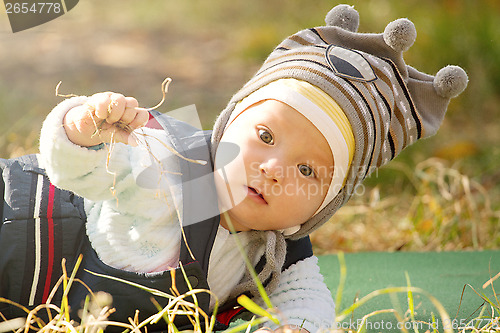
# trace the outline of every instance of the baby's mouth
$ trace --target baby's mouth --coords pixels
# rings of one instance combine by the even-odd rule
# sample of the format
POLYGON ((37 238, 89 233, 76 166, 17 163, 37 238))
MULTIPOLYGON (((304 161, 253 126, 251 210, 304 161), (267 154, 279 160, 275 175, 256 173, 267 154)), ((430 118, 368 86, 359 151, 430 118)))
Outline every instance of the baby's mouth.
POLYGON ((259 190, 253 187, 249 186, 247 186, 249 196, 250 196, 263 203, 268 204, 264 197, 260 192, 259 190))

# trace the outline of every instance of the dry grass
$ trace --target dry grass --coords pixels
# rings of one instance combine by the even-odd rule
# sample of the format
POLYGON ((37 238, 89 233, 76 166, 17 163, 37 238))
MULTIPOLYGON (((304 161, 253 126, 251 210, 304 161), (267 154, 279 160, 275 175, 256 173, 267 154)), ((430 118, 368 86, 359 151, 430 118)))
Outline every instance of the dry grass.
MULTIPOLYGON (((133 286, 148 292, 153 296, 168 299, 167 305, 163 309, 152 296, 151 300, 159 312, 142 321, 138 320, 140 310, 136 310, 135 314, 130 314, 128 324, 109 320, 109 316, 116 311, 112 306, 112 296, 104 292, 93 293, 82 281, 75 277, 82 260, 82 255, 80 255, 70 277, 66 274, 65 258, 62 262, 63 274, 49 296, 46 303, 41 304, 30 310, 22 305, 0 297, 0 303, 6 303, 17 307, 25 312, 27 316, 7 320, 4 315, 0 312, 0 332, 40 332, 55 333, 59 332, 100 333, 110 326, 123 328, 123 332, 130 333, 147 333, 149 324, 156 324, 163 319, 168 333, 180 332, 174 324, 176 317, 186 316, 193 328, 188 332, 199 333, 209 333, 213 332, 218 306, 217 297, 210 290, 202 289, 193 289, 181 263, 179 268, 188 287, 188 292, 182 294, 178 291, 175 281, 176 270, 171 270, 173 284, 168 292, 150 288, 111 276, 88 272, 97 276, 133 286), (68 298, 73 283, 79 283, 85 286, 89 293, 83 307, 79 312, 80 322, 70 317, 68 298), (198 304, 197 295, 201 293, 209 293, 215 300, 215 304, 212 314, 207 314, 198 304), (53 298, 60 287, 63 291, 61 300, 53 302, 53 298), (41 319, 47 317, 48 321, 41 319)), ((250 329, 269 320, 279 325, 280 321, 276 316, 270 300, 244 252, 241 244, 237 243, 248 267, 252 273, 262 297, 268 307, 267 311, 243 294, 238 299, 238 303, 257 316, 248 323, 244 323, 226 330, 226 333, 234 333, 250 329)))
MULTIPOLYGON (((200 309, 196 300, 197 294, 211 291, 192 289, 181 265, 181 269, 190 291, 181 295, 174 284, 169 293, 145 287, 112 277, 101 275, 102 277, 116 280, 150 292, 152 296, 164 297, 170 300, 163 309, 157 303, 158 313, 141 322, 138 319, 139 310, 129 318, 129 323, 114 322, 108 319, 113 312, 111 295, 101 292, 94 294, 91 290, 80 313, 81 322, 77 322, 69 317, 69 309, 67 297, 73 283, 82 283, 75 276, 81 261, 81 255, 70 277, 67 275, 63 261, 63 275, 53 290, 47 302, 36 307, 31 311, 20 305, 2 298, 0 301, 18 306, 26 312, 26 317, 7 320, 0 314, 3 319, 0 323, 0 332, 72 332, 91 333, 104 332, 107 326, 122 327, 126 333, 148 332, 148 325, 164 320, 169 333, 179 332, 173 323, 177 316, 187 316, 194 328, 189 332, 212 333, 217 307, 210 316, 200 309), (54 293, 62 286, 63 295, 59 306, 52 304, 54 293), (41 316, 49 318, 46 323, 41 316), (186 300, 191 297, 193 302, 186 300)), ((426 291, 411 285, 410 278, 407 274, 407 286, 391 287, 373 291, 336 315, 336 327, 322 330, 327 333, 361 333, 371 329, 368 322, 379 315, 388 313, 393 314, 396 320, 392 327, 397 327, 398 331, 406 333, 410 331, 417 333, 421 331, 437 333, 442 332, 447 333, 454 332, 467 333, 500 332, 500 302, 496 295, 494 284, 500 273, 484 283, 483 288, 492 288, 494 298, 490 299, 476 291, 470 286, 464 286, 464 290, 470 287, 483 301, 483 305, 478 311, 478 315, 470 319, 452 319, 438 300, 426 291), (351 326, 344 330, 342 323, 359 307, 377 297, 384 295, 403 293, 407 295, 407 309, 403 314, 392 308, 377 310, 365 315, 357 324, 355 330, 351 326), (416 319, 415 314, 416 305, 414 301, 414 294, 420 294, 430 300, 439 316, 432 315, 432 321, 426 322, 416 319)), ((232 327, 223 333, 249 332, 254 327, 269 320, 280 323, 269 301, 270 308, 266 310, 256 304, 245 296, 241 296, 237 301, 256 315, 252 320, 232 327)), ((341 277, 339 281, 345 281, 345 263, 341 252, 339 256, 341 277)), ((342 282, 337 290, 337 304, 342 299, 342 282)), ((259 281, 255 280, 264 299, 269 300, 259 281)), ((175 282, 175 276, 171 279, 175 282)))
POLYGON ((497 202, 492 201, 492 197, 496 196, 495 189, 489 191, 480 183, 452 167, 444 160, 431 158, 416 165, 413 170, 408 164, 393 162, 383 172, 391 174, 390 182, 396 187, 404 182, 407 188, 403 191, 394 190, 394 195, 387 191, 381 194, 380 185, 372 188, 365 187, 366 194, 353 197, 348 205, 344 207, 324 226, 318 231, 312 234, 312 240, 318 253, 330 253, 340 250, 348 252, 367 251, 395 251, 400 250, 413 251, 470 250, 491 249, 500 247, 500 208, 497 202))
POLYGON ((30 310, 21 305, 1 297, 0 302, 10 304, 17 307, 26 312, 26 317, 13 319, 6 321, 4 316, 0 314, 4 321, 0 323, 0 332, 80 332, 87 333, 102 332, 106 326, 111 325, 122 327, 126 329, 134 328, 130 324, 111 322, 106 319, 115 311, 111 306, 111 299, 108 294, 102 293, 94 293, 90 290, 83 309, 81 311, 81 323, 76 322, 70 318, 68 301, 67 297, 73 283, 84 283, 74 277, 83 258, 80 256, 70 277, 66 274, 65 260, 62 261, 63 274, 49 296, 46 303, 38 305, 34 309, 30 310), (62 299, 53 303, 53 297, 60 287, 63 291, 62 299), (46 322, 43 318, 49 318, 46 322))
MULTIPOLYGON (((45 304, 41 304, 30 310, 21 305, 0 297, 0 302, 7 303, 22 309, 26 313, 26 317, 7 320, 0 312, 0 316, 3 320, 0 324, 0 332, 48 332, 52 333, 61 332, 72 332, 89 333, 102 332, 109 326, 121 327, 124 331, 133 333, 146 332, 149 324, 155 324, 161 320, 164 320, 169 333, 178 332, 174 324, 175 317, 186 316, 192 324, 194 332, 212 332, 215 320, 216 308, 213 315, 209 316, 198 306, 196 295, 200 293, 211 293, 206 289, 192 289, 181 265, 181 270, 190 290, 184 294, 180 294, 174 283, 169 293, 133 284, 124 280, 119 281, 150 292, 152 296, 162 297, 169 300, 167 305, 163 309, 152 299, 158 309, 158 313, 142 321, 138 320, 139 310, 130 315, 128 324, 109 320, 109 316, 116 310, 112 306, 112 296, 104 292, 93 293, 84 283, 75 277, 82 259, 81 255, 69 277, 66 272, 64 258, 62 263, 63 273, 59 281, 54 287, 50 296, 45 304), (79 283, 85 286, 89 292, 83 307, 79 312, 80 322, 70 317, 68 299, 68 295, 74 283, 79 283), (55 294, 61 286, 63 291, 62 300, 52 300, 55 294), (46 322, 43 318, 49 318, 46 322)), ((102 277, 117 280, 119 280, 110 276, 98 275, 102 277)), ((175 271, 171 271, 173 281, 175 281, 175 271)))

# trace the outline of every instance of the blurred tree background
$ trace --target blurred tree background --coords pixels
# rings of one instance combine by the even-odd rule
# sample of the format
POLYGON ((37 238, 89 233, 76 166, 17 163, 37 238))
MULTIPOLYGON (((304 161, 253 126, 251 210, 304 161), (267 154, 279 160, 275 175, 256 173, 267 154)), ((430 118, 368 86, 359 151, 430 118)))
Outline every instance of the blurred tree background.
MULTIPOLYGON (((205 129, 210 129, 216 116, 235 92, 251 77, 271 50, 285 37, 301 29, 324 24, 324 15, 339 2, 323 0, 256 0, 250 1, 216 0, 207 1, 197 0, 180 1, 160 0, 137 1, 129 0, 82 0, 75 8, 60 18, 35 28, 13 34, 4 10, 0 16, 0 156, 6 158, 37 152, 39 130, 46 115, 62 98, 54 95, 56 84, 62 80, 61 93, 87 95, 102 91, 116 91, 137 98, 142 106, 154 106, 161 97, 160 84, 166 76, 173 78, 166 102, 160 110, 164 112, 195 103, 205 129)), ((415 44, 405 55, 406 63, 432 75, 447 64, 457 64, 468 72, 470 83, 465 93, 452 101, 443 126, 436 136, 409 148, 388 166, 383 168, 366 181, 363 195, 357 196, 312 237, 317 252, 380 250, 443 250, 499 248, 500 244, 500 148, 498 144, 500 137, 499 109, 500 91, 500 2, 493 0, 407 0, 346 1, 360 12, 360 32, 382 32, 389 22, 405 16, 416 24, 418 35, 415 44)))

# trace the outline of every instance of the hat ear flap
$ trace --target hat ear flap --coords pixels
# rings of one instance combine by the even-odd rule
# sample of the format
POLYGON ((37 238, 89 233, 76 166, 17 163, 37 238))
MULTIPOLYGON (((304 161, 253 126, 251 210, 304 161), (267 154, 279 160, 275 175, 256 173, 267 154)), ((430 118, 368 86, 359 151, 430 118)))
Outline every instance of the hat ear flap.
POLYGON ((325 22, 327 26, 336 26, 345 30, 353 32, 357 32, 359 25, 359 13, 355 10, 353 6, 345 5, 337 5, 326 15, 325 22))

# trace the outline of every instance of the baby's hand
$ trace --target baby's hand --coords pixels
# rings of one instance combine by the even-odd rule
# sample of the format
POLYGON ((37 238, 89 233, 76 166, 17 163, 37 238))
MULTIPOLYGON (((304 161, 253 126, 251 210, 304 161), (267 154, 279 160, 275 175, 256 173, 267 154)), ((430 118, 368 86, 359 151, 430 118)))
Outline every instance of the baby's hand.
POLYGON ((63 124, 70 141, 78 145, 87 147, 97 145, 104 142, 121 142, 134 145, 136 141, 129 135, 132 131, 145 125, 149 118, 149 114, 147 110, 143 108, 139 108, 137 100, 132 97, 126 97, 118 93, 106 92, 92 95, 84 105, 73 108, 69 110, 64 119, 63 124))

